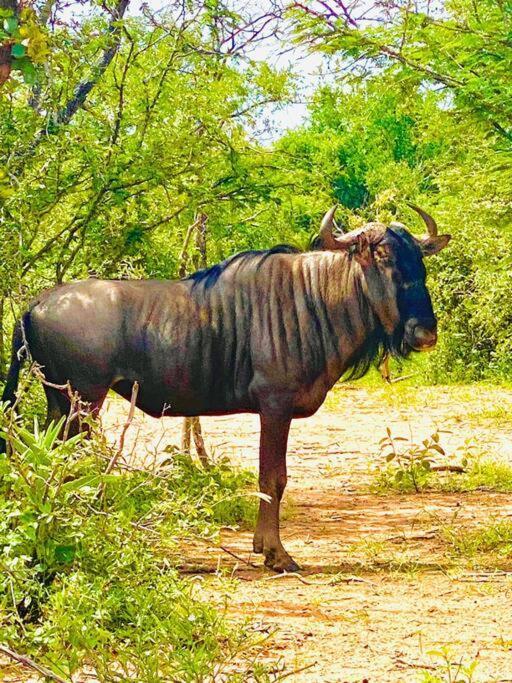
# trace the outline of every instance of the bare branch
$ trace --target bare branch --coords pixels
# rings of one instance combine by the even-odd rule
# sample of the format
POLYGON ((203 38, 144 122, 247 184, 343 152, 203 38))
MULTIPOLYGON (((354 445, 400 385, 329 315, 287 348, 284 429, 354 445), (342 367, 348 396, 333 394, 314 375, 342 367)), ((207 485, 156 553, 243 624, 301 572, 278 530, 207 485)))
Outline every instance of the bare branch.
POLYGON ((133 384, 129 412, 120 437, 118 451, 110 460, 105 471, 105 474, 109 474, 112 470, 123 451, 126 434, 133 420, 139 388, 139 384, 136 380, 133 384))
POLYGON ((57 683, 70 683, 44 666, 38 664, 27 656, 19 654, 3 645, 0 645, 0 652, 4 654, 22 665, 40 673, 45 677, 57 683))
MULTIPOLYGON (((110 46, 104 50, 102 57, 96 67, 92 78, 79 84, 77 87, 73 96, 70 101, 56 114, 55 121, 57 125, 67 124, 78 110, 84 103, 91 91, 108 67, 116 54, 121 44, 122 32, 120 24, 128 7, 130 0, 119 0, 115 8, 112 13, 112 18, 107 29, 107 34, 110 40, 110 46)), ((41 134, 46 135, 46 128, 41 134)))

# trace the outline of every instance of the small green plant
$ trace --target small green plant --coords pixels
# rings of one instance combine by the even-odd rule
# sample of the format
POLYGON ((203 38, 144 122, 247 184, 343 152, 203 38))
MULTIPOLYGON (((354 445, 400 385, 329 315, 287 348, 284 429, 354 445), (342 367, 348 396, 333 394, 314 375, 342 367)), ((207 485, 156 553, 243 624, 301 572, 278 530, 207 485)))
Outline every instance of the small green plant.
POLYGON ((472 683, 474 680, 474 674, 479 661, 475 659, 466 665, 461 657, 458 661, 453 661, 455 658, 449 646, 445 646, 436 650, 432 650, 427 653, 432 659, 439 672, 432 673, 431 671, 425 670, 420 673, 419 683, 472 683))
POLYGON ((432 469, 432 465, 437 455, 446 456, 445 452, 440 443, 440 436, 441 430, 437 430, 419 444, 401 437, 392 436, 391 430, 387 427, 386 434, 379 443, 381 456, 383 456, 387 465, 384 470, 379 471, 375 487, 379 492, 390 488, 402 492, 408 492, 412 491, 419 492, 428 486, 432 469))
POLYGON ((380 494, 390 490, 404 493, 431 490, 450 492, 466 492, 478 490, 490 490, 504 492, 512 492, 512 467, 508 462, 499 460, 483 452, 477 444, 470 440, 449 455, 445 451, 440 442, 441 430, 437 430, 419 444, 401 437, 394 437, 388 428, 386 435, 380 442, 380 452, 385 461, 384 467, 379 466, 372 489, 380 494), (439 456, 444 457, 440 463, 439 456))

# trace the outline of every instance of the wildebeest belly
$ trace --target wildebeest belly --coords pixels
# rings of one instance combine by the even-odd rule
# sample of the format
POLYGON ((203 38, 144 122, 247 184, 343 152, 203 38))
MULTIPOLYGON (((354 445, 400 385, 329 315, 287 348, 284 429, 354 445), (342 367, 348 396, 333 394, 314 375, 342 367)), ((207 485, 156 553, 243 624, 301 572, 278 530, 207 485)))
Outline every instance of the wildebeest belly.
POLYGON ((252 376, 251 350, 243 338, 236 340, 231 334, 219 335, 216 330, 206 326, 200 328, 186 320, 179 321, 176 316, 171 321, 149 328, 140 334, 134 336, 122 355, 117 372, 118 381, 113 385, 113 389, 128 399, 134 379, 139 383, 138 407, 152 415, 201 415, 256 410, 248 394, 252 376))
MULTIPOLYGON (((184 386, 179 382, 169 382, 165 384, 148 381, 142 376, 137 381, 139 385, 137 401, 137 407, 152 416, 175 416, 216 415, 240 412, 248 412, 257 411, 257 406, 251 401, 247 395, 235 395, 231 387, 221 385, 211 392, 205 392, 203 386, 195 389, 193 385, 184 386)), ((132 394, 134 381, 123 379, 112 385, 113 390, 129 400, 132 394)))

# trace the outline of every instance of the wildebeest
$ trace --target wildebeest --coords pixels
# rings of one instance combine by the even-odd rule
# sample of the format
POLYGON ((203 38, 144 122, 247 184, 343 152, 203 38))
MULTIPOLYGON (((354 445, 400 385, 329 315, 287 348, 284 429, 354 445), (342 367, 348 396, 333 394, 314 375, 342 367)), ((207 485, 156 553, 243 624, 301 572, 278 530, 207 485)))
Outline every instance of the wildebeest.
MULTIPOLYGON (((33 359, 43 367, 47 380, 57 384, 69 383, 98 412, 110 388, 129 400, 134 382, 140 383, 136 406, 151 415, 214 415, 244 412, 259 413, 261 422, 259 483, 261 491, 271 497, 261 502, 254 538, 254 552, 264 553, 266 565, 278 571, 296 571, 297 566, 282 545, 279 533, 279 506, 286 483, 286 450, 291 419, 310 416, 321 406, 329 389, 344 375, 360 376, 384 353, 404 357, 412 350, 430 350, 437 341, 436 320, 426 285, 423 258, 447 246, 450 235, 438 236, 435 221, 418 207, 413 207, 424 219, 430 235, 421 239, 412 236, 402 224, 367 223, 363 228, 338 236, 334 235, 334 206, 323 218, 316 251, 302 252, 287 246, 238 254, 219 264, 178 281, 105 281, 93 279, 65 284, 43 292, 31 305, 14 330, 12 358, 3 400, 13 403, 25 341, 33 359)), ((49 419, 56 419, 69 411, 69 397, 63 392, 45 385, 49 419)))

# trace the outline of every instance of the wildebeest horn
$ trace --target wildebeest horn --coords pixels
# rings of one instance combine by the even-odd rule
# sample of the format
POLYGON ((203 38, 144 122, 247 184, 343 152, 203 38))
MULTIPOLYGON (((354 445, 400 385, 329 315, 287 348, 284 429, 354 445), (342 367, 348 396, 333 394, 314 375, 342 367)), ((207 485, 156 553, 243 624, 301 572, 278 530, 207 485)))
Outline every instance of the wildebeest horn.
POLYGON ((338 205, 334 205, 324 216, 322 220, 319 233, 319 237, 322 242, 324 248, 328 250, 348 250, 353 246, 358 244, 361 235, 362 229, 353 230, 346 233, 338 226, 334 220, 334 215, 338 205), (341 234, 337 237, 334 236, 333 231, 335 227, 341 234))
POLYGON ((337 204, 327 211, 322 220, 320 227, 319 236, 325 248, 330 249, 336 249, 336 242, 333 233, 334 228, 337 227, 334 220, 334 216, 337 209, 337 204))
POLYGON ((424 221, 426 225, 428 233, 430 237, 437 237, 438 233, 438 230, 436 222, 429 214, 419 207, 413 203, 407 202, 407 205, 420 215, 424 221))

